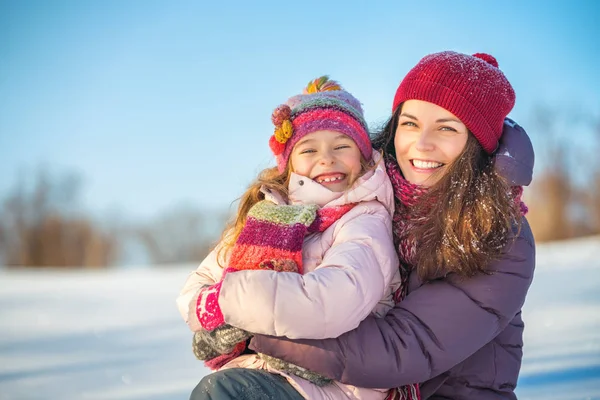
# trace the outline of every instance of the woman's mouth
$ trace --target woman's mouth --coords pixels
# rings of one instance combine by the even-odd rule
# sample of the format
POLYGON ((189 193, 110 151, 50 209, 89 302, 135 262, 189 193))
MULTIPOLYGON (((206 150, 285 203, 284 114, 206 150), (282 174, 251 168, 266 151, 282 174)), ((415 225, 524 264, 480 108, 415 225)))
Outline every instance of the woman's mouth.
POLYGON ((440 168, 444 166, 444 164, 439 162, 427 160, 423 160, 414 159, 410 160, 411 164, 415 169, 425 171, 433 171, 440 168))

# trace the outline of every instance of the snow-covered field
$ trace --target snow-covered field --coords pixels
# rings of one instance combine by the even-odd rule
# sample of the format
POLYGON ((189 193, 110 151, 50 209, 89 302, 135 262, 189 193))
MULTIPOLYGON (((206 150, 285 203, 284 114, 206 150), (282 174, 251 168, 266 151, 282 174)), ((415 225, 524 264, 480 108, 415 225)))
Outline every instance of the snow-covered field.
MULTIPOLYGON (((0 270, 0 399, 94 399, 111 400, 122 399, 171 400, 188 398, 190 391, 207 371, 193 356, 190 348, 191 336, 176 309, 174 299, 193 265, 164 269, 137 269, 104 271, 0 270)), ((583 399, 600 399, 600 237, 538 246, 537 272, 524 312, 526 327, 525 358, 518 390, 520 399, 570 400, 583 399)))

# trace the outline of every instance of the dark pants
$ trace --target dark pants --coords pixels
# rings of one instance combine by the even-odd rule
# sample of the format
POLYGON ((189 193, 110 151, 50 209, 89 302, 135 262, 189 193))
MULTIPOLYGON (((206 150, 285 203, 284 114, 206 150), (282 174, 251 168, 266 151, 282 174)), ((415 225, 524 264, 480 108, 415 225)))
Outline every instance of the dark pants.
POLYGON ((204 377, 192 392, 189 400, 282 400, 286 399, 295 400, 302 400, 303 398, 282 376, 270 373, 265 371, 239 368, 233 368, 215 372, 204 377))

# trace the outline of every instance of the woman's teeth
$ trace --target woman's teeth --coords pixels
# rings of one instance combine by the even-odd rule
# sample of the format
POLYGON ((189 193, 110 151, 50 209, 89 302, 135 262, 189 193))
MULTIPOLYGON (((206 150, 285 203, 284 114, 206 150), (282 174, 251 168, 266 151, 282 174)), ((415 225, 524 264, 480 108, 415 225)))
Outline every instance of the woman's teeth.
POLYGON ((412 160, 412 164, 417 168, 422 169, 434 169, 439 167, 443 165, 442 163, 434 162, 430 161, 412 160))

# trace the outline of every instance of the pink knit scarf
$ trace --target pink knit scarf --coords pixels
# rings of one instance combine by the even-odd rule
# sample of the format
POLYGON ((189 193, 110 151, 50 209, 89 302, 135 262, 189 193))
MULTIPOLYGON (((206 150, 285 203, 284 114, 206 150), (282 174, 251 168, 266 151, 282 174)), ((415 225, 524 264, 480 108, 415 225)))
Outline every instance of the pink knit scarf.
MULTIPOLYGON (((403 278, 409 274, 413 267, 415 260, 417 246, 408 234, 415 227, 422 223, 426 217, 428 207, 420 207, 421 214, 416 214, 414 206, 419 203, 427 192, 427 188, 422 186, 410 183, 403 177, 397 162, 392 158, 388 157, 385 162, 388 175, 391 181, 394 190, 396 207, 393 222, 393 231, 399 257, 401 261, 401 269, 403 273, 403 278)), ((512 192, 514 200, 518 205, 523 217, 529 210, 522 200, 523 188, 520 186, 512 186, 512 192)), ((406 293, 402 293, 396 300, 400 301, 406 293)), ((406 285, 403 285, 403 289, 406 289, 406 285)))
POLYGON ((417 204, 427 192, 427 188, 409 182, 404 178, 396 161, 392 159, 386 159, 386 165, 387 173, 390 178, 394 191, 396 207, 393 220, 393 231, 395 240, 398 247, 398 254, 402 263, 412 265, 414 260, 416 249, 415 244, 409 241, 407 233, 411 231, 411 227, 419 223, 425 218, 425 215, 416 215, 413 211, 411 214, 411 208, 417 204))

